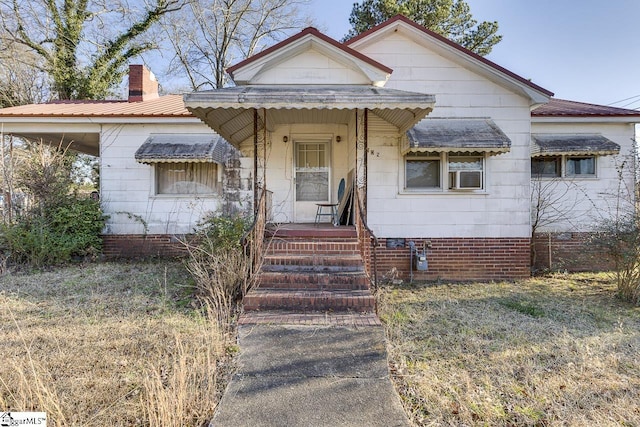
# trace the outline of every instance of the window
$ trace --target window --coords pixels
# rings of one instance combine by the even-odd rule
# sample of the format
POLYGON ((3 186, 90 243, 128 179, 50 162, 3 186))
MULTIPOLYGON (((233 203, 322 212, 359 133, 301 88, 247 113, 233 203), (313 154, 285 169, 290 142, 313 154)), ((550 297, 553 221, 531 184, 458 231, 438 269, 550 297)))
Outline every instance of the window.
POLYGON ((449 189, 483 189, 483 169, 484 157, 480 155, 459 155, 451 154, 449 157, 448 167, 449 171, 449 189))
POLYGON ((296 201, 327 202, 329 199, 329 167, 328 144, 323 142, 313 143, 306 143, 300 142, 296 144, 296 174, 295 178, 296 190, 296 201))
POLYGON ((550 156, 548 157, 540 157, 531 159, 531 176, 535 178, 575 177, 596 177, 596 160, 595 156, 550 156))
POLYGON ((441 169, 440 164, 440 159, 437 154, 435 155, 428 153, 408 153, 405 158, 405 189, 436 189, 441 187, 440 180, 441 169))
POLYGON ((586 156, 584 157, 567 157, 566 162, 566 176, 595 176, 595 156, 586 156))
POLYGON ((561 157, 539 157, 531 160, 531 172, 532 176, 537 177, 561 177, 561 157))
POLYGON ((176 163, 159 163, 155 165, 156 181, 156 194, 187 195, 203 195, 217 193, 217 164, 213 163, 196 163, 178 162, 176 163))

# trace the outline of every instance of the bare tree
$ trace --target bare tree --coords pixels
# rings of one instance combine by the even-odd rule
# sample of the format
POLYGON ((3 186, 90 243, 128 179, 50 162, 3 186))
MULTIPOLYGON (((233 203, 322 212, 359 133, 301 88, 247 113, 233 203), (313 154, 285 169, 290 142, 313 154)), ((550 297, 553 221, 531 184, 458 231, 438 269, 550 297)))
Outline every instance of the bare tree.
MULTIPOLYGON (((573 227, 577 227, 576 223, 580 221, 583 215, 576 215, 576 207, 584 200, 578 196, 583 194, 573 181, 566 178, 554 177, 556 178, 544 178, 540 176, 534 176, 531 181, 531 265, 535 266, 537 262, 536 235, 542 229, 557 224, 568 224, 573 227)), ((548 262, 551 264, 551 255, 548 262)))
POLYGON ((200 0, 191 2, 179 12, 164 17, 162 27, 175 54, 168 70, 169 74, 187 76, 191 90, 199 90, 205 88, 220 88, 226 86, 228 79, 225 70, 232 63, 253 55, 267 44, 282 38, 295 29, 300 28, 311 22, 300 13, 299 6, 306 4, 309 0, 200 0))
POLYGON ((180 9, 187 0, 66 0, 62 1, 46 0, 0 0, 0 27, 11 37, 10 42, 22 45, 41 59, 40 70, 49 74, 52 84, 52 91, 58 99, 102 99, 109 95, 111 89, 121 81, 126 72, 126 65, 129 60, 155 47, 154 41, 143 38, 149 29, 165 15, 180 9))
POLYGON ((0 108, 9 107, 45 101, 48 96, 48 79, 46 74, 41 71, 41 63, 38 57, 23 46, 13 42, 0 30, 0 108))

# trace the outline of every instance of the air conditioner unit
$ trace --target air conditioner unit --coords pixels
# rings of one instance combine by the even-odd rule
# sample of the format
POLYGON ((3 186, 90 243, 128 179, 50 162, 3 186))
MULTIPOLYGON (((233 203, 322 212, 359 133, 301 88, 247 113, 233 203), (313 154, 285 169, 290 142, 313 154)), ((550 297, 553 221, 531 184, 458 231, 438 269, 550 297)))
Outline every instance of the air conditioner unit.
POLYGON ((449 171, 449 189, 482 189, 483 187, 482 171, 449 171))

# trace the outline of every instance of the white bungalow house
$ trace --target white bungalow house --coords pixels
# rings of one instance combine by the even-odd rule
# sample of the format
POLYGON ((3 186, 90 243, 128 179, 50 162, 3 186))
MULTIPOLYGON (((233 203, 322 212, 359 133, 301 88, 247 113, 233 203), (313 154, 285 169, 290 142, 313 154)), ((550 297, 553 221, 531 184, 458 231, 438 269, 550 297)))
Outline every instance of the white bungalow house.
POLYGON ((105 251, 109 256, 172 251, 175 237, 190 232, 204 213, 220 209, 225 199, 294 236, 304 236, 305 223, 335 222, 338 227, 310 226, 306 230, 336 230, 323 235, 336 251, 343 249, 344 229, 352 230, 369 273, 447 279, 497 279, 526 277, 531 272, 532 190, 539 182, 572 182, 563 215, 537 227, 539 251, 552 256, 538 259, 542 267, 554 266, 557 253, 569 266, 572 254, 582 251, 584 238, 596 221, 610 214, 611 197, 619 182, 616 165, 633 152, 634 124, 640 120, 640 112, 553 99, 551 92, 399 15, 342 44, 311 27, 229 68, 235 87, 159 97, 152 76, 140 66, 132 66, 128 101, 54 103, 0 109, 0 128, 4 134, 71 142, 76 149, 100 156, 100 197, 109 218, 105 232, 105 251), (319 210, 318 204, 337 204, 335 216, 330 206, 319 210), (415 257, 426 258, 426 264, 410 264, 415 257))

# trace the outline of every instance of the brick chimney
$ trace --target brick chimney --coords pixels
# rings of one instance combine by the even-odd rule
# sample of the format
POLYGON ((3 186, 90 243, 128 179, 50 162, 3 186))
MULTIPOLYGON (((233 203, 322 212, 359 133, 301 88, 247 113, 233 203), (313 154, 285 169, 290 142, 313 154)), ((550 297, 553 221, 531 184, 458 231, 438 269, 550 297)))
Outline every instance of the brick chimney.
POLYGON ((128 102, 138 102, 159 98, 158 89, 158 82, 152 72, 151 72, 143 65, 129 65, 129 91, 128 102))

